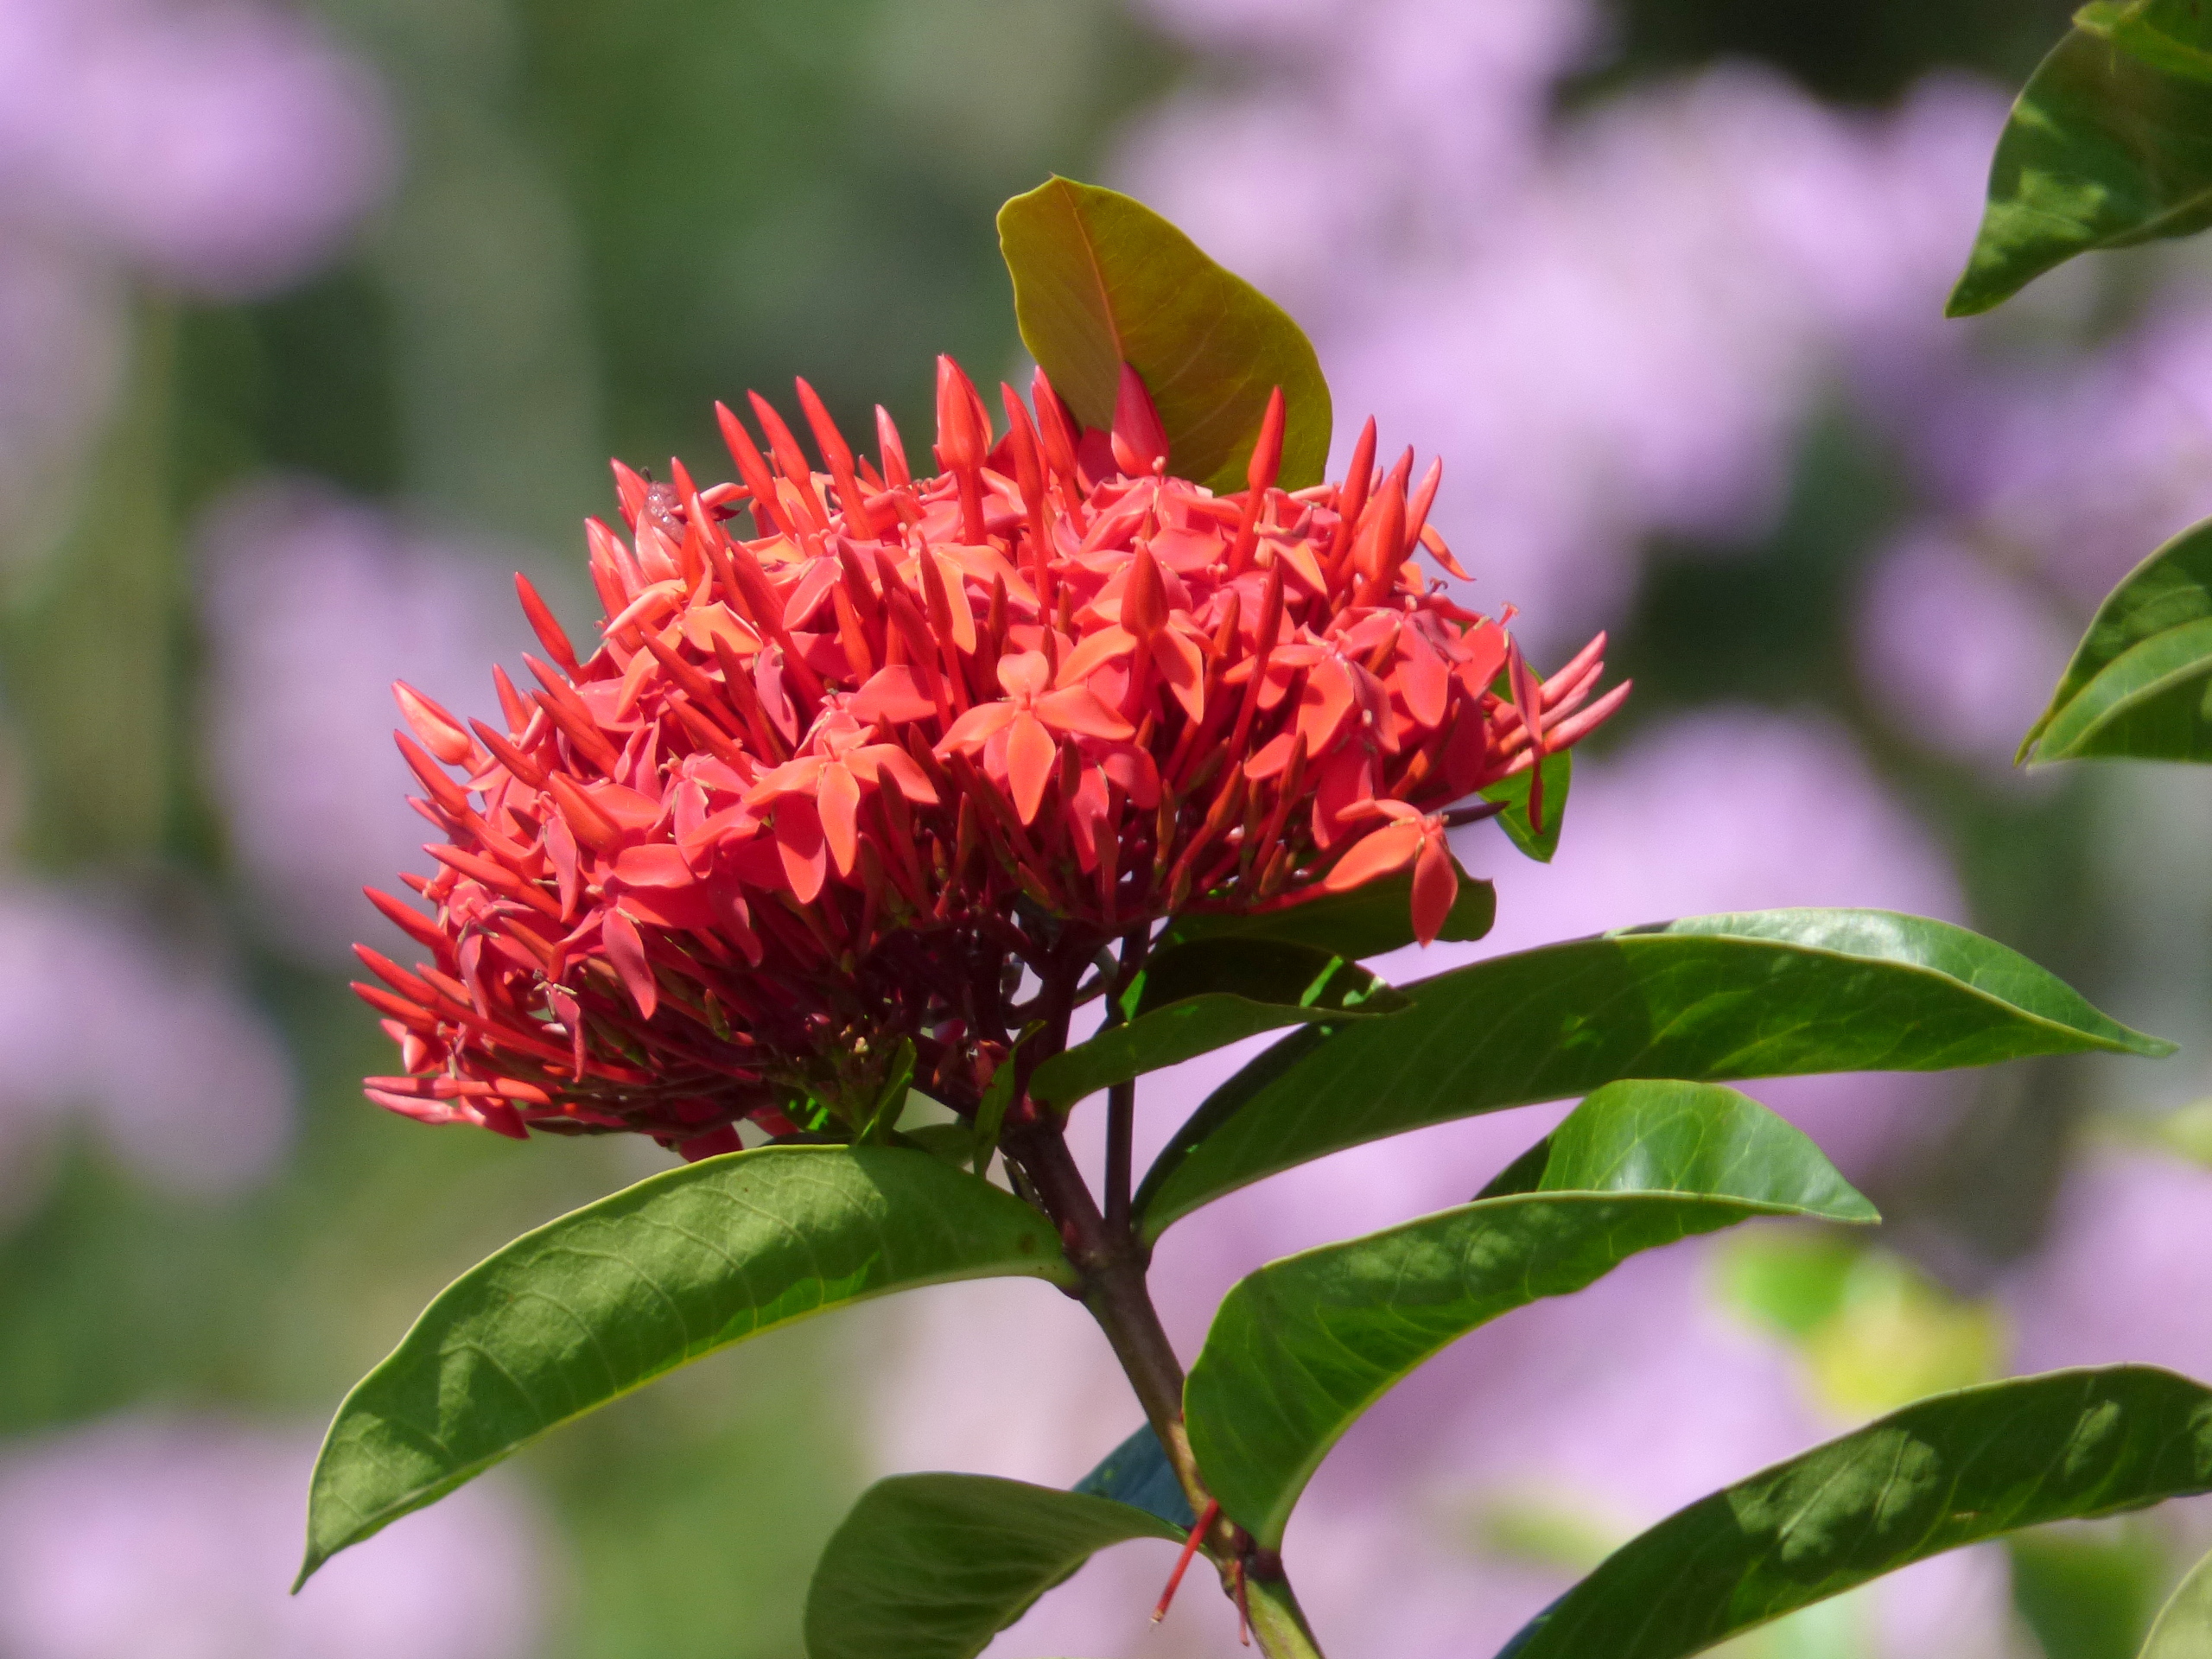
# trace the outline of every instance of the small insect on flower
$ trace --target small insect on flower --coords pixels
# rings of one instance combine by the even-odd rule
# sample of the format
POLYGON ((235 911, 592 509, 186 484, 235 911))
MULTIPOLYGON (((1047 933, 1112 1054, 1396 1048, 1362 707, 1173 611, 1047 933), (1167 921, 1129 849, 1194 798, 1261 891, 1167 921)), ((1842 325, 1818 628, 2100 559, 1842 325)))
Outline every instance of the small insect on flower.
POLYGON ((464 721, 402 683, 400 748, 423 786, 435 874, 404 877, 431 913, 378 892, 370 897, 429 957, 412 969, 359 946, 375 982, 356 986, 401 1048, 403 1075, 370 1079, 370 1098, 423 1122, 475 1123, 509 1135, 640 1131, 693 1158, 733 1148, 744 1120, 772 1134, 863 1132, 907 1084, 971 1110, 1024 1028, 1020 971, 1082 963, 1175 912, 1284 907, 1410 870, 1414 934, 1433 940, 1457 895, 1445 816, 1455 804, 1579 741, 1620 705, 1625 684, 1599 696, 1603 637, 1541 681, 1499 622, 1459 606, 1416 556, 1465 575, 1427 520, 1440 468, 1411 488, 1413 451, 1378 470, 1370 420, 1344 482, 1287 493, 1277 486, 1285 409, 1273 398, 1241 493, 1220 496, 1173 474, 1169 442, 1141 377, 1125 365, 1110 433, 1079 427, 1040 371, 1029 403, 1001 386, 1002 431, 959 366, 939 359, 935 475, 916 478, 891 417, 878 410, 876 460, 856 455, 805 381, 797 392, 822 468, 765 398, 749 399, 764 443, 733 410, 717 407, 738 480, 702 489, 679 462, 663 483, 615 465, 621 528, 588 520, 589 573, 605 612, 598 649, 582 655, 525 579, 517 588, 541 649, 526 695, 495 671, 500 721, 464 721))

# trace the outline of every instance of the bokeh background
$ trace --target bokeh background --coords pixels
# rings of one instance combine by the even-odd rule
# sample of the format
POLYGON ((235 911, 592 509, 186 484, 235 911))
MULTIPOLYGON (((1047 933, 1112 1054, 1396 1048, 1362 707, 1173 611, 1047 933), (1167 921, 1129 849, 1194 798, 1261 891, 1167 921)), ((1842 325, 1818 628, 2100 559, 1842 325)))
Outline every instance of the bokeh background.
MULTIPOLYGON (((516 1232, 658 1166, 652 1147, 507 1141, 387 1117, 355 1092, 384 1045, 343 986, 350 940, 379 936, 357 888, 420 861, 385 687, 397 675, 468 708, 527 642, 506 579, 524 568, 588 624, 578 519, 612 505, 605 457, 718 464, 710 403, 806 374, 850 425, 879 400, 925 433, 934 352, 996 377, 1020 364, 991 214, 1052 169, 1135 190, 1287 305, 1316 339, 1348 440, 1362 413, 1447 464, 1437 522, 1542 657, 1605 626, 1637 696, 1584 757, 1560 860, 1539 869, 1478 825, 1459 853, 1500 884, 1498 950, 1672 914, 1797 903, 1880 904, 1965 920, 2055 967, 2117 1014, 2185 1044, 2172 1063, 2034 1063, 1963 1078, 1847 1077, 1756 1090, 1808 1128, 1891 1215, 1878 1243, 1777 1229, 1676 1247, 1468 1340, 1374 1412, 1327 1466, 1290 1537, 1291 1562, 1336 1654, 1483 1655, 1611 1545, 1696 1494, 1923 1392, 2008 1371, 2128 1358, 2212 1370, 2212 776, 2126 765, 2020 775, 2009 759, 2099 595, 2156 542, 2212 509, 2212 255, 2193 244, 2079 263, 1986 321, 1942 321, 2009 94, 2064 25, 2061 0, 0 0, 0 1659, 792 1659, 813 1555, 865 1482, 894 1468, 956 1467, 1071 1482, 1138 1420, 1081 1313, 1026 1283, 942 1289, 766 1338, 599 1414, 285 1595, 320 1423, 446 1279, 516 1232)), ((1762 1633, 1739 1650, 1767 1659, 2125 1659, 2161 1591, 2212 1537, 2212 1516, 2187 1506, 1951 1557, 1762 1633)), ((1431 1131, 1264 1184, 1180 1226, 1161 1247, 1162 1300, 1186 1349, 1235 1275, 1284 1250, 1465 1198, 1558 1116, 1547 1109, 1431 1131)), ((1143 1635, 1168 1553, 1135 1545, 1097 1561, 993 1648, 994 1656, 1231 1653, 1234 1627, 1209 1591, 1143 1635)), ((1227 1064, 1211 1061, 1151 1085, 1142 1132, 1158 1142, 1227 1064)))

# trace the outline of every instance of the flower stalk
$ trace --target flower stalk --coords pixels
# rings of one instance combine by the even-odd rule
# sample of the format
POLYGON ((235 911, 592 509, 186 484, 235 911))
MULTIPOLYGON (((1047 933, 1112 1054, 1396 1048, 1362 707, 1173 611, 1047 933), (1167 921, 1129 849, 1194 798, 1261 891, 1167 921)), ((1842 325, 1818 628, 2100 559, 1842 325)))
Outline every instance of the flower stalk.
POLYGON ((1027 1194, 1054 1223, 1078 1279, 1075 1291, 1105 1335, 1171 1465, 1194 1515, 1211 1517, 1196 1542, 1219 1573, 1221 1584, 1268 1659, 1320 1659, 1320 1649, 1303 1618, 1278 1552, 1264 1549, 1220 1512, 1198 1470, 1183 1420, 1184 1374, 1148 1291, 1149 1250, 1128 1224, 1128 1146, 1114 1150, 1117 1129, 1134 1117, 1134 1084, 1113 1090, 1109 1141, 1108 1206, 1120 1209, 1119 1221, 1101 1208, 1067 1148, 1058 1115, 1025 1098, 1014 1108, 1000 1146, 1027 1194))

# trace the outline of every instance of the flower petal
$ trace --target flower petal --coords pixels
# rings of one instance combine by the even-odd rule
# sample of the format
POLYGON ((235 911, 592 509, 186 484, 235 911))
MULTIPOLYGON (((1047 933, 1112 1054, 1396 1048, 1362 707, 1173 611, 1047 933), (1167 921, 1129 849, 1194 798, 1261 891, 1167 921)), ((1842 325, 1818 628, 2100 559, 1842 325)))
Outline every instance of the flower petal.
POLYGON ((607 956, 645 1020, 652 1020, 658 1008, 658 985, 645 956, 642 939, 632 920, 619 909, 609 906, 601 924, 601 939, 607 956))
POLYGON ((691 886, 696 878, 677 846, 668 843, 652 843, 626 848, 616 856, 612 868, 612 876, 625 887, 652 888, 679 888, 691 886))
POLYGON ((1425 825, 1419 856, 1415 862, 1411 896, 1412 920, 1417 941, 1424 947, 1435 940, 1456 899, 1459 883, 1440 825, 1425 825))
POLYGON ((743 796, 743 805, 753 809, 789 794, 813 792, 826 762, 819 754, 800 757, 766 772, 743 796))
POLYGON ((820 789, 816 798, 823 830, 840 876, 849 875, 854 868, 858 842, 857 814, 860 795, 857 784, 847 766, 835 762, 823 768, 820 789))
POLYGON ((896 725, 925 718, 936 712, 936 703, 922 691, 910 666, 899 663, 879 670, 845 705, 855 719, 869 725, 880 722, 896 725))
POLYGON ((973 750, 1007 726, 1015 716, 1016 709, 1007 702, 991 702, 977 704, 958 718, 935 747, 935 752, 939 754, 973 750))
POLYGON ((1079 685, 1046 694, 1036 700, 1035 715, 1047 724, 1060 731, 1114 741, 1132 738, 1135 730, 1120 714, 1108 707, 1086 688, 1079 685))
POLYGON ((1190 639, 1173 628, 1163 627, 1152 637, 1152 654, 1161 677, 1170 687, 1192 720, 1203 718, 1205 667, 1203 654, 1190 639))
POLYGON ((1103 665, 1127 656, 1135 649, 1137 642, 1134 636, 1120 626, 1108 626, 1082 639, 1073 651, 1063 658, 1055 683, 1064 688, 1079 685, 1103 665))
POLYGON ((1422 728, 1433 729, 1441 723, 1446 709, 1451 677, 1449 669, 1426 639, 1417 630, 1407 629, 1401 632, 1399 660, 1393 687, 1403 697, 1410 717, 1422 728))
POLYGON ((1332 657, 1315 665, 1309 672, 1297 712, 1297 729, 1306 737, 1309 755, 1319 757, 1334 744, 1356 701, 1356 690, 1344 663, 1332 657))
POLYGON ((1132 805, 1140 810, 1149 811, 1158 806, 1161 795, 1161 785, 1157 766, 1148 750, 1132 747, 1116 749, 1104 756, 1098 765, 1108 779, 1122 789, 1132 805))
POLYGON ((786 601, 781 619, 785 629, 794 630, 804 626, 829 596, 830 590, 842 577, 842 568, 836 558, 826 556, 810 561, 806 570, 786 601))
POLYGON ((919 804, 937 804, 940 799, 932 784, 909 754, 893 744, 870 745, 848 753, 847 760, 858 772, 864 766, 871 770, 867 773, 880 785, 887 774, 890 782, 906 800, 919 804))
POLYGON ((1044 724, 1033 715, 1024 712, 1014 716, 1008 735, 1006 762, 1013 798, 1021 823, 1027 826, 1034 820, 1047 784, 1058 763, 1058 747, 1044 724))
POLYGON ((1052 679, 1050 665, 1041 651, 1029 651, 1013 653, 1001 657, 997 665, 997 678, 1008 696, 1023 700, 1033 700, 1048 690, 1052 679))
POLYGON ((1347 852, 1332 868, 1321 884, 1324 892, 1347 893, 1376 879, 1396 873, 1415 860, 1422 847, 1423 825, 1399 820, 1370 834, 1347 852))
POLYGON ((1344 836, 1340 815, 1347 809, 1373 796, 1373 782, 1369 757, 1362 747, 1344 746, 1322 762, 1317 779, 1313 811, 1313 833, 1316 844, 1324 850, 1344 836))
POLYGON ((1274 778, 1287 768, 1296 740, 1294 733, 1285 732, 1279 734, 1259 749, 1244 766, 1248 782, 1260 782, 1274 778))
POLYGON ((775 808, 774 830, 779 855, 793 896, 801 903, 810 903, 820 893, 826 880, 827 864, 823 822, 812 799, 804 795, 785 797, 775 808))

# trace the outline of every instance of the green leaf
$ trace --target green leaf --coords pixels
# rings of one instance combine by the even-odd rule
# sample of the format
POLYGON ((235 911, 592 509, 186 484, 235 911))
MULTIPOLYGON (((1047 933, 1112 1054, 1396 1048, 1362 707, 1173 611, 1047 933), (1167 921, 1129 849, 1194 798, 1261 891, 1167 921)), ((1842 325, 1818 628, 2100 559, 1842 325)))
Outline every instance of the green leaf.
POLYGON ((1072 1574, 1096 1550, 1144 1536, 1180 1542, 1185 1532, 1145 1510, 1105 1498, 983 1476, 930 1473, 889 1478, 870 1487, 832 1536, 817 1567, 808 1595, 804 1627, 808 1659, 972 1659, 1050 1588, 1072 1574))
POLYGON ((1475 1202, 1358 1239, 1307 1251, 1267 1266, 1236 1284, 1222 1303, 1185 1389, 1185 1419, 1203 1478, 1228 1515, 1268 1548, 1279 1546, 1292 1509, 1321 1459, 1357 1417, 1422 1362, 1480 1325, 1535 1300, 1577 1292, 1635 1253, 1765 1214, 1864 1223, 1879 1218, 1802 1133, 1745 1096, 1715 1085, 1662 1081, 1614 1083, 1592 1094, 1536 1150, 1475 1202))
POLYGON ((2043 1522, 2102 1516, 2212 1489, 2212 1389, 2153 1367, 2124 1366, 2054 1373, 1977 1387, 1918 1403, 1697 1502, 1623 1547, 1515 1639, 1499 1659, 1677 1659, 1932 1555, 2043 1522))
POLYGON ((2041 762, 2097 756, 2212 762, 2212 519, 2191 527, 2158 550, 2115 588, 2101 607, 2045 711, 2023 741, 2019 758, 2041 762))
MULTIPOLYGON (((1188 912, 1172 920, 1160 942, 1163 947, 1220 938, 1236 938, 1313 946, 1356 962, 1386 954, 1416 943, 1411 920, 1411 872, 1369 882, 1350 892, 1328 894, 1282 909, 1253 913, 1188 912)), ((1459 892, 1438 937, 1446 942, 1474 942, 1486 936, 1495 921, 1496 899, 1493 884, 1468 876, 1454 859, 1459 892)))
POLYGON ((1155 955, 1129 992, 1128 1018, 1041 1063, 1030 1077, 1029 1092, 1039 1103, 1063 1109, 1100 1090, 1256 1034, 1294 1024, 1333 1025, 1397 1011, 1406 1001, 1364 969, 1327 950, 1303 945, 1231 937, 1174 945, 1155 955))
POLYGON ((916 1063, 916 1049, 911 1038, 902 1038, 892 1058, 891 1068, 855 1141, 859 1144, 882 1144, 891 1135, 907 1104, 916 1063))
POLYGON ((1997 944, 1945 923, 1879 911, 1799 909, 1697 918, 1491 958, 1401 988, 1414 1006, 1386 1021, 1291 1034, 1221 1086, 1178 1132, 1146 1177, 1136 1199, 1143 1235, 1154 1240, 1179 1217, 1249 1182, 1335 1151, 1464 1116, 1580 1095, 1621 1077, 1660 1077, 1715 1082, 1820 1071, 1947 1069, 2084 1049, 2162 1056, 2172 1046, 2113 1022, 2036 964, 1997 944))
POLYGON ((1020 1047, 1042 1027, 1042 1021, 1032 1021, 1021 1033, 996 1068, 980 1100, 974 1123, 972 1147, 973 1173, 979 1176, 986 1174, 1003 1131, 1005 1118, 1012 1103, 1018 1077, 1016 1057, 1020 1047))
POLYGON ((1539 861, 1550 862, 1558 846, 1572 780, 1573 750, 1560 750, 1546 756, 1540 766, 1544 790, 1540 827, 1530 823, 1529 804, 1532 772, 1524 770, 1481 791, 1483 799, 1504 803, 1504 810, 1496 820, 1521 853, 1539 861))
POLYGON ((1122 361, 1136 369, 1152 396, 1168 439, 1172 470, 1221 493, 1241 491, 1270 393, 1280 385, 1287 404, 1279 485, 1294 490, 1322 481, 1332 428, 1331 397, 1313 348, 1287 314, 1251 285, 1213 262, 1180 230, 1142 204, 1116 192, 1056 176, 1006 203, 997 217, 1001 249, 1013 281, 1017 319, 1024 342, 1078 418, 1089 427, 1110 429, 1122 361))
POLYGON ((953 1122, 928 1124, 897 1131, 897 1144, 908 1144, 957 1168, 969 1167, 976 1160, 976 1141, 974 1128, 966 1122, 953 1122))
POLYGON ((2043 1659, 2138 1659, 2141 1644, 2158 1611, 2167 1567, 2163 1540, 2144 1528, 2124 1522, 2103 1525, 2034 1529, 2007 1538, 2012 1606, 2032 1635, 2043 1659))
POLYGON ((2208 28, 2199 0, 2091 0, 2075 14, 2075 25, 2152 66, 2191 79, 2212 82, 2212 28, 2208 28))
POLYGON ((2208 1555, 2192 1568, 2160 1612, 2140 1649, 2139 1659, 2201 1659, 2212 1650, 2212 1555, 2208 1555))
POLYGON ((1195 1521, 1195 1514, 1157 1435, 1148 1422, 1136 1430, 1071 1488, 1075 1491, 1134 1505, 1186 1532, 1195 1521))
POLYGON ((314 1472, 303 1580, 334 1554, 450 1491, 542 1433, 733 1342, 836 1306, 914 1286, 992 1276, 1034 1276, 1068 1287, 1074 1281, 1050 1224, 1020 1200, 922 1152, 892 1147, 772 1147, 727 1154, 652 1177, 528 1233, 457 1279, 429 1307, 392 1353, 350 1392, 338 1410, 314 1472))
POLYGON ((2017 99, 1993 160, 1986 211, 1967 265, 1946 308, 1955 318, 1988 310, 2044 272, 2078 253, 2192 234, 2212 223, 2212 18, 2197 0, 2136 0, 2085 8, 2069 33, 2039 66, 2017 99))

